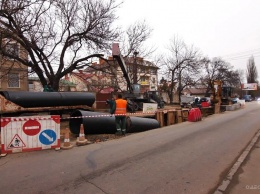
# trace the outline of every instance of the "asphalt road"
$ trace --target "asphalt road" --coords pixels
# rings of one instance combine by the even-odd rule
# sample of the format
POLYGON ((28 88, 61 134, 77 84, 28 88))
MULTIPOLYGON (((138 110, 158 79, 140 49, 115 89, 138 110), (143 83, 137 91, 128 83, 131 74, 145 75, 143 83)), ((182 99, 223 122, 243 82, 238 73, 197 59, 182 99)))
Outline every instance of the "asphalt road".
POLYGON ((134 193, 165 194, 200 194, 213 193, 228 171, 235 162, 237 158, 253 137, 260 127, 260 105, 255 102, 246 103, 246 108, 211 116, 204 119, 200 122, 193 123, 187 122, 127 136, 122 138, 75 148, 68 150, 64 150, 56 151, 52 150, 38 151, 28 153, 10 154, 5 157, 0 159, 0 193, 27 193, 49 193, 57 193, 118 194, 134 193))

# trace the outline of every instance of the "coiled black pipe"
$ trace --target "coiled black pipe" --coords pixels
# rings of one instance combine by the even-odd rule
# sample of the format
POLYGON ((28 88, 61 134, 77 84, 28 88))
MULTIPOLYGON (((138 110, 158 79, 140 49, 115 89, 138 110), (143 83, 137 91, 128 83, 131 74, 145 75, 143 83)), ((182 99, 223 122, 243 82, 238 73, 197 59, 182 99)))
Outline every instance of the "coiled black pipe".
POLYGON ((25 108, 40 107, 44 107, 63 106, 67 106, 86 105, 92 107, 95 101, 95 96, 93 93, 85 92, 37 92, 15 91, 0 91, 0 94, 6 98, 8 100, 20 106, 25 108))
POLYGON ((84 133, 87 134, 112 134, 116 132, 116 127, 115 118, 116 117, 112 116, 110 118, 109 113, 105 113, 86 111, 80 110, 76 110, 70 114, 71 117, 80 117, 78 118, 70 118, 69 123, 70 131, 74 134, 79 134, 80 130, 80 125, 83 124, 84 128, 84 133))
POLYGON ((127 119, 127 133, 142 132, 148 130, 159 128, 160 126, 159 122, 155 119, 150 118, 134 117, 130 117, 128 118, 127 119))

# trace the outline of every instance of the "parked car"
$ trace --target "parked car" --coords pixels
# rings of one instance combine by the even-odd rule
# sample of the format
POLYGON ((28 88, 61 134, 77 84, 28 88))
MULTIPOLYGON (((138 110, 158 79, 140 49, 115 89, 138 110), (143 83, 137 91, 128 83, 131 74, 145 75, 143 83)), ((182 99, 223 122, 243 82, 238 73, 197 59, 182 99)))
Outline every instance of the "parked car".
POLYGON ((244 102, 251 102, 252 100, 252 99, 251 95, 244 95, 244 98, 242 98, 246 101, 244 102))
POLYGON ((199 103, 200 107, 207 107, 211 106, 211 101, 209 97, 202 97, 201 99, 200 97, 199 103))
POLYGON ((210 101, 210 97, 204 97, 200 98, 199 102, 201 103, 202 102, 209 102, 210 104, 211 99, 210 101))
POLYGON ((232 103, 233 104, 238 103, 239 99, 240 98, 236 97, 231 99, 232 103))

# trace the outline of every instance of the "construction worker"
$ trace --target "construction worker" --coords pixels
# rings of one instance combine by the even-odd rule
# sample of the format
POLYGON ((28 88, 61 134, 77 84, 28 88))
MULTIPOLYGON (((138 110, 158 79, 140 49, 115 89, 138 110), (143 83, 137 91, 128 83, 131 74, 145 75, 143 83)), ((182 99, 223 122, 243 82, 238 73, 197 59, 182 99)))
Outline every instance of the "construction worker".
POLYGON ((110 108, 109 112, 111 113, 109 114, 114 114, 116 108, 116 104, 115 99, 116 99, 116 95, 113 95, 111 100, 106 99, 108 100, 106 100, 106 104, 108 104, 110 108))
POLYGON ((117 130, 116 135, 121 135, 121 134, 125 135, 126 133, 126 115, 127 105, 127 101, 123 99, 121 94, 118 94, 117 98, 116 103, 115 111, 111 111, 115 113, 115 117, 116 125, 117 130))
POLYGON ((44 86, 43 91, 44 92, 54 92, 54 90, 49 82, 48 84, 44 86))

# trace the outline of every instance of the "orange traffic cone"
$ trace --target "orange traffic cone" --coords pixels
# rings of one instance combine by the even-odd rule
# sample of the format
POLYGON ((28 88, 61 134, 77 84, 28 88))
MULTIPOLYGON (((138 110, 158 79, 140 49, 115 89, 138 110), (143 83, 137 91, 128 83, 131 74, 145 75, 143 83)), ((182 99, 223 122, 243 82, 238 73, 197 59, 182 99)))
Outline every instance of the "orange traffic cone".
POLYGON ((60 147, 63 149, 69 149, 73 147, 73 146, 70 142, 69 131, 67 127, 66 130, 64 138, 64 142, 62 146, 60 147))
POLYGON ((76 145, 86 145, 87 144, 91 142, 87 142, 89 141, 85 138, 84 128, 83 124, 80 125, 80 131, 78 139, 77 137, 76 145))

